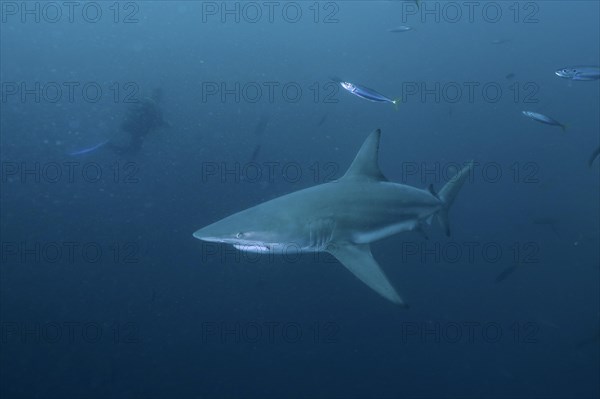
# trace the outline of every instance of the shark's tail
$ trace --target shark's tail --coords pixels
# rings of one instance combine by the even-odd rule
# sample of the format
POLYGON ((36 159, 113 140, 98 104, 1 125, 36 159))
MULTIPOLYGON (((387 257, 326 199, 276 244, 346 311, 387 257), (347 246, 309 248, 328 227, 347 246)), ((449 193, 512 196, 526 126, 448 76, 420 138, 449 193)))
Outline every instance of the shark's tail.
POLYGON ((464 183, 467 179, 473 166, 473 160, 464 167, 449 181, 443 187, 438 194, 439 199, 443 201, 444 205, 442 209, 440 209, 436 215, 438 220, 446 235, 450 237, 450 231, 448 217, 448 211, 464 183))

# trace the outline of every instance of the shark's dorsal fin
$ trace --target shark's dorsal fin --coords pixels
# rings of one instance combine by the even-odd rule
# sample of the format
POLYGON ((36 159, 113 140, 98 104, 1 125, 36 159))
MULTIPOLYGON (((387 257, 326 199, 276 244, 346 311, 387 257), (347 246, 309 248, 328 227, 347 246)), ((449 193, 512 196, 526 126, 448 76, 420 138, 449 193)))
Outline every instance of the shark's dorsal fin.
POLYGON ((381 172, 378 165, 378 154, 381 132, 379 128, 369 135, 363 144, 351 165, 341 180, 361 180, 388 181, 381 172))

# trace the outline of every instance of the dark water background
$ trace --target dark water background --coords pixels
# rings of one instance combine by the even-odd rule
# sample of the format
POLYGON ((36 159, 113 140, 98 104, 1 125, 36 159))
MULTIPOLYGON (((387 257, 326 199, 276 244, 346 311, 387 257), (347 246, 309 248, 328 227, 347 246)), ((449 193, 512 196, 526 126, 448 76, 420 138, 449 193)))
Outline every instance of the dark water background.
POLYGON ((586 159, 599 144, 599 83, 562 80, 553 71, 568 65, 600 65, 600 5, 594 1, 479 2, 471 19, 463 2, 423 2, 419 11, 408 1, 278 2, 271 22, 263 2, 253 3, 264 15, 254 23, 254 10, 234 2, 99 2, 84 12, 81 2, 70 23, 67 7, 55 2, 62 16, 42 3, 3 2, 0 44, 2 93, 1 113, 2 221, 0 396, 5 398, 148 397, 599 397, 599 160, 589 169, 586 159), (428 230, 429 240, 416 233, 405 233, 373 244, 373 253, 411 308, 401 311, 364 286, 329 255, 255 258, 193 239, 194 230, 259 202, 341 176, 368 133, 377 127, 383 129, 380 164, 388 179, 420 187, 442 187, 455 166, 473 158, 478 164, 451 211, 452 238, 446 238, 436 223, 428 230), (171 126, 153 130, 140 153, 121 157, 105 148, 77 158, 65 154, 107 140, 127 140, 119 126, 132 100, 148 96, 155 87, 164 91, 161 107, 171 126), (395 112, 393 105, 369 103, 340 90, 328 80, 332 75, 368 86, 403 102, 395 112), (525 119, 523 109, 545 113, 568 125, 567 132, 525 119), (242 10, 237 15, 211 15, 212 7, 242 10), (389 34, 388 29, 405 23, 415 30, 389 34), (496 276, 516 264, 516 269, 500 282, 496 276), (237 93, 221 97, 221 84, 237 93), (262 119, 268 121, 263 132, 254 132, 262 119), (262 97, 255 101, 255 87, 262 87, 262 97), (78 84, 70 99, 67 84, 78 84), (34 10, 21 21, 24 6, 34 10), (267 85, 276 85, 271 101, 267 85))

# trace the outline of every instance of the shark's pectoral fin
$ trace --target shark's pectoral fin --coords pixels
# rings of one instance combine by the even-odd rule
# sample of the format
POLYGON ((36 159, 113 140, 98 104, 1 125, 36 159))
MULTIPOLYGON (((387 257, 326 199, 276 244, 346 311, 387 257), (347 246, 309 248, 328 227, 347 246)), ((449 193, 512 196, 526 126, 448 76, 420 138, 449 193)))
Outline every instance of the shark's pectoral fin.
POLYGON ((334 256, 349 270, 358 278, 367 285, 385 298, 395 303, 406 307, 406 305, 392 286, 372 255, 368 244, 355 245, 351 244, 340 245, 331 243, 327 251, 334 256))

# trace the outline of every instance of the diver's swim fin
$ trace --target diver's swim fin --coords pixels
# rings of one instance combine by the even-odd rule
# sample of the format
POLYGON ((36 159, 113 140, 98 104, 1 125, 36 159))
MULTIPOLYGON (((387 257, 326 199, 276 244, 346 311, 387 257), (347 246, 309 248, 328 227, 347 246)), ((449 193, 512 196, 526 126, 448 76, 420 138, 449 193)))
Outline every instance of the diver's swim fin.
POLYGON ((69 154, 67 155, 74 156, 75 156, 87 154, 93 152, 107 144, 110 140, 106 140, 102 142, 91 147, 67 153, 69 154))

